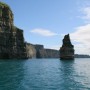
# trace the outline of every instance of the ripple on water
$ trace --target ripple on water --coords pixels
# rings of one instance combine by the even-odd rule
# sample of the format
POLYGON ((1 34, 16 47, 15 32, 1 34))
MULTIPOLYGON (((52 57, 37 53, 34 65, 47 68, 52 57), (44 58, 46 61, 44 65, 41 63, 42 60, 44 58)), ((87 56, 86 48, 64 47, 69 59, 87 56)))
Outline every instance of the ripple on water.
POLYGON ((10 60, 6 61, 1 60, 0 63, 0 72, 1 70, 0 77, 0 90, 90 90, 90 59, 86 59, 87 58, 83 59, 76 59, 73 61, 61 61, 58 59, 40 59, 24 60, 26 61, 20 60, 10 60))

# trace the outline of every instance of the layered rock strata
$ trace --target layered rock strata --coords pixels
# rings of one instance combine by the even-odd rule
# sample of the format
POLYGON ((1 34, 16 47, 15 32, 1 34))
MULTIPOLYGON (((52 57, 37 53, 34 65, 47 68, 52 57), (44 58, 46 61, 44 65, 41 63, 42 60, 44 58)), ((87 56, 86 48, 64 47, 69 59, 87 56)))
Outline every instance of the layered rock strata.
POLYGON ((28 43, 26 43, 26 47, 27 55, 28 58, 59 58, 59 51, 57 50, 51 49, 47 49, 43 47, 45 46, 37 44, 36 45, 28 43))
POLYGON ((70 39, 69 34, 68 34, 64 36, 62 48, 61 46, 60 51, 60 59, 67 60, 73 60, 74 58, 74 47, 71 43, 70 39))
MULTIPOLYGON (((32 45, 32 48, 30 48, 28 49, 30 51, 32 50, 33 51, 33 55, 29 55, 32 56, 32 58, 36 56, 36 58, 58 58, 59 57, 59 51, 58 50, 54 50, 54 49, 45 49, 43 45, 38 45, 37 43, 36 45, 32 45), (33 50, 32 49, 33 49, 33 50)), ((31 47, 31 45, 29 44, 29 47, 31 47)), ((29 53, 30 54, 30 53, 29 53)))
MULTIPOLYGON (((59 58, 60 57, 59 50, 49 49, 44 48, 44 46, 42 45, 35 45, 30 43, 26 43, 26 47, 27 55, 28 58, 59 58)), ((88 55, 80 55, 76 54, 75 53, 74 58, 90 58, 90 56, 88 55)))
POLYGON ((14 26, 13 19, 13 14, 9 6, 8 5, 1 2, 0 3, 0 59, 5 59, 3 58, 7 59, 11 58, 12 59, 17 58, 22 59, 27 58, 26 50, 26 46, 24 42, 23 32, 24 31, 14 26))
POLYGON ((36 50, 34 45, 29 43, 26 43, 26 47, 27 57, 30 58, 36 58, 36 50))

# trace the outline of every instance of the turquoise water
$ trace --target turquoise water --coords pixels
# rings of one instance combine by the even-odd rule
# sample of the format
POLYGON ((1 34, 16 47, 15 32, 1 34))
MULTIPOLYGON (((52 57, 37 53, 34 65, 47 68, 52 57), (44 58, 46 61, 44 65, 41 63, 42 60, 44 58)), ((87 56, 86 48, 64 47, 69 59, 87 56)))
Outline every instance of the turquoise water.
POLYGON ((83 58, 79 59, 75 59, 74 61, 62 61, 58 59, 40 59, 22 60, 0 60, 0 90, 90 90, 90 59, 84 58, 86 59, 82 59, 83 58))

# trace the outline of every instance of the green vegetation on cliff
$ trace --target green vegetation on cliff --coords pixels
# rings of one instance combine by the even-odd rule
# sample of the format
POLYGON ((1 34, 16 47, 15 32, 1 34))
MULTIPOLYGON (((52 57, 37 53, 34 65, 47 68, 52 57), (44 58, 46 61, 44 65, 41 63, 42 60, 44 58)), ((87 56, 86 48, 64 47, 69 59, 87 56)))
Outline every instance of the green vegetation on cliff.
POLYGON ((6 3, 2 2, 0 2, 0 6, 4 6, 9 8, 10 10, 10 8, 6 3))
MULTIPOLYGON (((11 8, 9 7, 10 6, 5 3, 0 1, 0 7, 5 7, 9 9, 11 12, 11 8)), ((0 9, 0 15, 2 13, 2 9, 0 9)))

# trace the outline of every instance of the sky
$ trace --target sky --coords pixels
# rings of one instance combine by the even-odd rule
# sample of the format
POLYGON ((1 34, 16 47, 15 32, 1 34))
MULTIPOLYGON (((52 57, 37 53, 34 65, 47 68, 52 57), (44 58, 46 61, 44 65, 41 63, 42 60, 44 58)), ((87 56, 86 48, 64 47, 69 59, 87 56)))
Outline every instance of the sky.
POLYGON ((12 11, 13 11, 14 17, 14 25, 18 27, 19 28, 21 28, 24 32, 25 41, 34 44, 43 44, 45 48, 49 48, 54 49, 60 50, 59 49, 62 45, 62 40, 65 34, 70 34, 71 41, 74 46, 76 55, 77 54, 89 54, 90 56, 90 0, 0 0, 1 1, 6 3, 10 6, 12 11))

